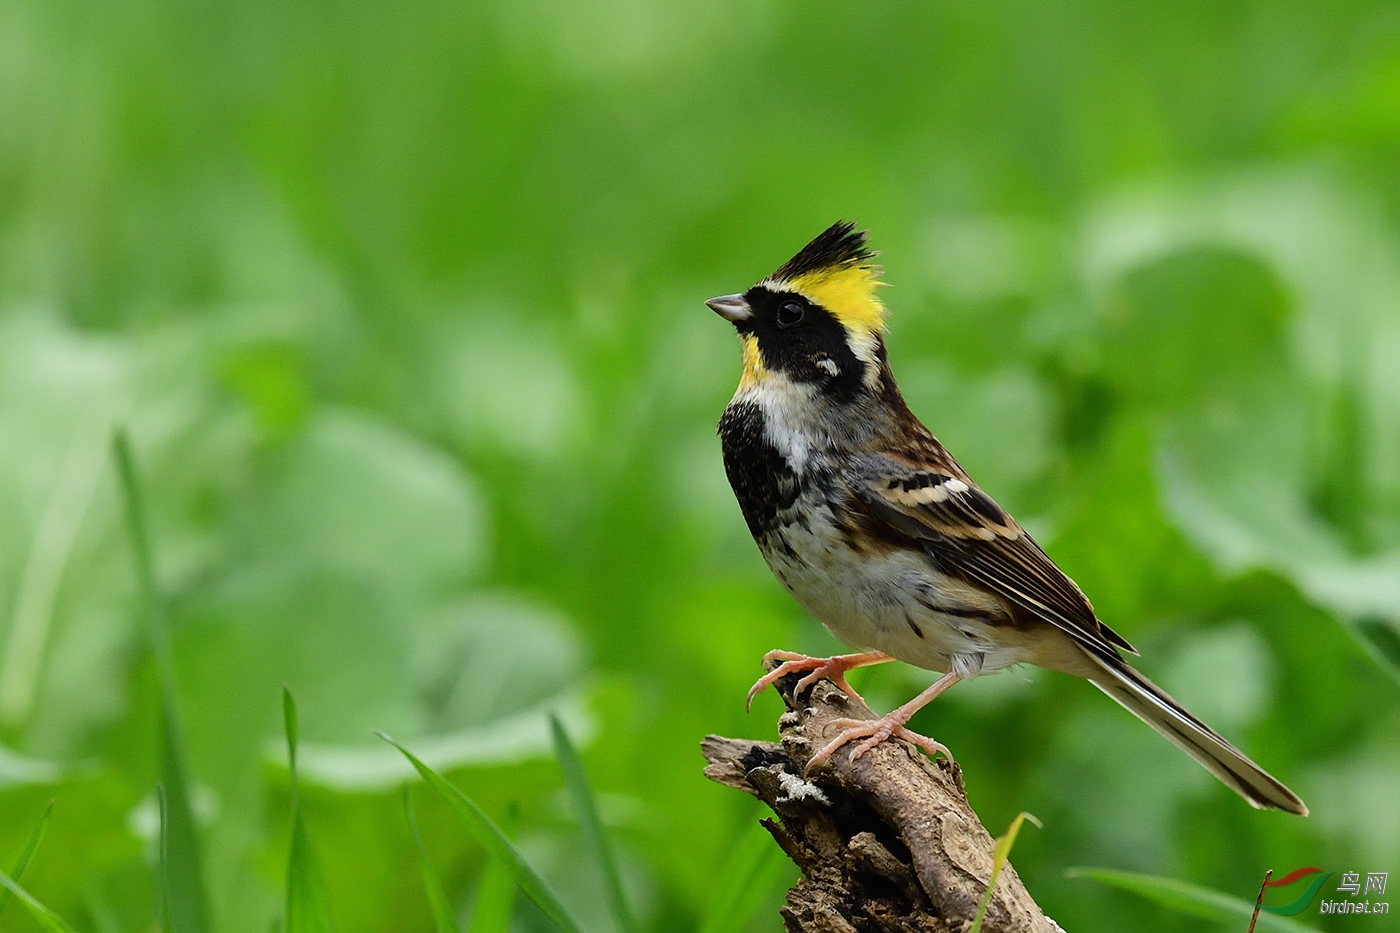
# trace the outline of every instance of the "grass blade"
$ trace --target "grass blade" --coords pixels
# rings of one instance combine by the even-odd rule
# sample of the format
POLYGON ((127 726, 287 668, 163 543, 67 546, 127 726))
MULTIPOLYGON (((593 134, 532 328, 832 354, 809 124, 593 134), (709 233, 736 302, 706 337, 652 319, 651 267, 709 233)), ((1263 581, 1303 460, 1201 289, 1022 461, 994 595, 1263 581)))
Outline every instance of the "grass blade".
POLYGON ((1353 621, 1342 621, 1343 626, 1367 655, 1389 678, 1396 686, 1400 686, 1400 637, 1395 628, 1380 619, 1364 618, 1353 621))
MULTIPOLYGON (((1248 921, 1255 911, 1253 903, 1213 889, 1170 878, 1102 868, 1072 868, 1065 873, 1069 877, 1084 877, 1140 896, 1176 911, 1201 918, 1225 922, 1248 921)), ((1316 929, 1284 917, 1266 913, 1258 917, 1258 930, 1274 933, 1312 933, 1316 929)))
POLYGON ((507 865, 493 858, 488 860, 478 884, 473 904, 469 933, 509 933, 515 905, 517 887, 507 865))
POLYGON ((418 853, 425 888, 434 920, 436 933, 459 933, 450 902, 433 867, 414 814, 409 788, 405 785, 402 791, 405 813, 418 853))
POLYGON ((63 919, 32 896, 6 873, 0 870, 0 885, 27 907, 31 914, 41 927, 51 933, 77 933, 63 919))
POLYGON ((993 866, 990 878, 969 933, 979 933, 999 876, 1007 862, 1011 850, 1024 822, 1028 820, 1039 828, 1042 824, 1032 815, 1023 811, 1016 816, 1005 834, 996 841, 993 854, 993 866))
POLYGON ((142 594, 148 641, 156 667, 160 693, 161 781, 163 785, 161 899, 168 933, 204 933, 208 928, 208 899, 204 883, 201 854, 194 816, 174 679, 172 655, 166 623, 164 602, 157 588, 142 496, 129 440, 123 430, 114 435, 113 447, 126 511, 127 525, 142 594))
POLYGON ((578 753, 557 717, 552 714, 549 718, 556 752, 571 800, 580 822, 585 838, 602 873, 609 907, 618 928, 623 933, 635 933, 636 925, 626 899, 614 853, 603 831, 594 796, 578 753))
POLYGON ((566 933, 582 933, 581 928, 570 916, 544 881, 527 863, 498 826, 472 801, 392 738, 380 731, 374 733, 398 750, 422 776, 425 782, 447 802, 464 822, 471 833, 493 858, 503 865, 515 883, 556 927, 566 933))
POLYGON ((752 917, 767 896, 782 883, 793 867, 767 830, 755 821, 734 847, 714 887, 715 894, 700 927, 700 933, 738 933, 747 928, 752 917))
MULTIPOLYGON (((507 866, 497 859, 489 858, 478 881, 473 901, 469 933, 510 933, 518 890, 507 866)), ((517 815, 514 805, 510 805, 500 824, 503 832, 508 835, 515 824, 517 815)))
POLYGON ((158 811, 158 838, 156 908, 155 912, 160 930, 170 929, 168 890, 170 886, 169 871, 169 828, 170 824, 167 795, 163 783, 158 781, 156 785, 156 792, 158 811))
MULTIPOLYGON (((54 802, 51 800, 31 832, 11 873, 11 877, 16 883, 21 880, 33 855, 45 834, 51 815, 54 802)), ((0 891, 0 915, 13 895, 10 888, 6 887, 0 891)))
POLYGON ((202 871, 202 862, 190 795, 178 747, 179 737, 169 710, 161 716, 164 751, 162 758, 162 822, 161 883, 169 933, 201 933, 208 929, 208 911, 202 871))
MULTIPOLYGON (((34 850, 39 848, 39 843, 43 842, 43 835, 49 827, 49 818, 53 813, 53 801, 50 799, 48 807, 43 808, 43 813, 29 833, 29 838, 24 840, 24 849, 20 849, 20 855, 14 864, 14 869, 9 875, 17 884, 24 876, 24 870, 29 868, 29 861, 34 855, 34 850)), ((4 908, 13 896, 9 887, 0 892, 0 913, 4 913, 4 908)))
POLYGON ((333 927, 330 916, 329 902, 317 859, 308 839, 302 819, 298 815, 294 818, 289 853, 285 923, 285 933, 331 933, 333 927))
POLYGON ((300 804, 296 767, 298 732, 297 713, 294 699, 288 688, 283 688, 284 725, 288 749, 292 796, 292 828, 288 860, 286 892, 285 933, 333 933, 329 900, 318 861, 306 831, 300 804))

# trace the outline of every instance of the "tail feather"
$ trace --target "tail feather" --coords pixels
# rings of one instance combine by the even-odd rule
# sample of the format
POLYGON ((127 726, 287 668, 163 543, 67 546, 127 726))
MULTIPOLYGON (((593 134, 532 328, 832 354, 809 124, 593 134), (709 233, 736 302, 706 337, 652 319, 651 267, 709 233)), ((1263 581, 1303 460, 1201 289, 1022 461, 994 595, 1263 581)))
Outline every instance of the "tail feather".
POLYGON ((1114 663, 1092 655, 1100 670, 1088 678, 1105 693, 1190 755, 1256 808, 1276 808, 1300 815, 1307 815, 1308 809, 1301 799, 1285 786, 1262 769, 1222 737, 1186 710, 1171 697, 1126 663, 1114 663))

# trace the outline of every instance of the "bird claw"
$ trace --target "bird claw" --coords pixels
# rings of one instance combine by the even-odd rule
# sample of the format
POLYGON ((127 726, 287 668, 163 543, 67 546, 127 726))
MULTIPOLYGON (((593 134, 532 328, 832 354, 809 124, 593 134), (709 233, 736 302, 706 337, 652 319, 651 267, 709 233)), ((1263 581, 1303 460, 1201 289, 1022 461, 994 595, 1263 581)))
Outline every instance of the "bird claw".
POLYGON ((864 656, 840 655, 824 658, 817 658, 781 650, 773 650, 764 655, 763 661, 765 665, 775 660, 784 662, 759 679, 750 689, 746 698, 746 711, 750 709, 754 697, 776 681, 791 674, 805 671, 809 672, 797 683, 794 695, 800 695, 822 679, 828 679, 850 697, 863 703, 863 699, 846 682, 844 675, 847 670, 862 665, 850 663, 853 658, 864 658, 864 656))
POLYGON ((842 730, 836 737, 813 756, 806 767, 808 773, 828 762, 835 752, 853 740, 863 738, 864 740, 851 750, 848 761, 854 762, 875 747, 893 737, 899 738, 918 746, 933 758, 943 754, 950 764, 954 762, 953 756, 947 747, 936 741, 907 729, 895 712, 873 720, 859 720, 847 718, 832 719, 829 724, 842 730))

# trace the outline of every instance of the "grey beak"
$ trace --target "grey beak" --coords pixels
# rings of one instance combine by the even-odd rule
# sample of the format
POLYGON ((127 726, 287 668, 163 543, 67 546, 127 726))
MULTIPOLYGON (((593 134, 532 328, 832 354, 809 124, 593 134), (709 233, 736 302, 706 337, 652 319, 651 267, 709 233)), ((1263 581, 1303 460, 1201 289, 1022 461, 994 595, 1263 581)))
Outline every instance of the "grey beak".
POLYGON ((710 299, 706 302, 707 306, 729 322, 736 323, 752 318, 752 310, 741 294, 735 294, 710 299))

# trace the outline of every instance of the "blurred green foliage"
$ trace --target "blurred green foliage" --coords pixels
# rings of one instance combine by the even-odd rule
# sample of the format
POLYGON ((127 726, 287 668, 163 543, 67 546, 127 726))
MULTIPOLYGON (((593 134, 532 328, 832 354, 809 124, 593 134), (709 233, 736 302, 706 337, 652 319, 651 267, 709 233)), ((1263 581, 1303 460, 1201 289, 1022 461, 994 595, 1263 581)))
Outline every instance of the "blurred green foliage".
MULTIPOLYGON (((426 932, 434 922, 397 788, 412 772, 370 729, 386 729, 483 805, 589 932, 613 930, 608 900, 551 754, 551 711, 578 741, 641 928, 695 930, 731 866, 753 863, 750 801, 700 778, 704 733, 771 735, 777 700, 742 706, 765 649, 829 650, 832 641, 777 588, 750 541, 723 478, 713 426, 738 376, 737 346, 701 300, 748 286, 839 216, 871 226, 891 283, 891 357, 911 403, 993 495, 1016 512, 1143 655, 1142 668, 1305 797, 1312 818, 1257 813, 1085 684, 1030 670, 960 686, 915 721, 957 751, 974 804, 990 827, 1029 809, 1046 825, 1017 844, 1015 867, 1066 929, 1200 930, 1202 921, 1062 873, 1075 864, 1150 872, 1251 899, 1265 867, 1400 871, 1400 19, 1390 3, 819 3, 771 0, 366 4, 7 0, 0 15, 0 864, 13 865, 50 797, 58 801, 24 887, 84 931, 150 930, 157 907, 161 701, 109 448, 114 426, 127 426, 142 469, 155 571, 165 599, 213 929, 263 933, 281 913, 292 792, 280 738, 279 688, 288 684, 301 703, 300 816, 316 847, 337 929, 426 932)), ((475 903, 510 910, 499 879, 438 797, 414 792, 424 845, 465 930, 475 903)), ((929 676, 897 665, 856 679, 877 707, 903 701, 929 676)), ((783 876, 767 870, 755 930, 774 930, 783 876)), ((515 930, 542 930, 544 917, 517 897, 515 930)))

